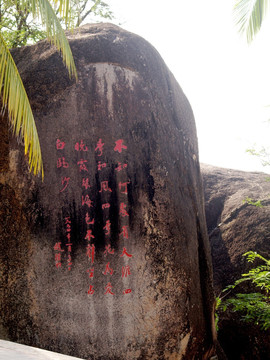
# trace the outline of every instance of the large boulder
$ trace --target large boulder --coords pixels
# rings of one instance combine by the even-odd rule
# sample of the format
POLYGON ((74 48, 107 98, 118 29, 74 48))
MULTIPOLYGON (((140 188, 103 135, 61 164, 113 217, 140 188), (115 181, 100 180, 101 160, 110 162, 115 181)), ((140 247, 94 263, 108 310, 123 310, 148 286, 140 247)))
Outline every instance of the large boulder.
MULTIPOLYGON (((214 278, 214 286, 216 295, 220 295, 224 288, 238 279, 253 266, 242 255, 251 250, 257 252, 268 259, 270 258, 270 188, 269 175, 262 173, 240 171, 215 167, 209 165, 201 164, 204 187, 206 216, 212 255, 214 278), (262 207, 251 205, 259 201, 262 207)), ((244 323, 239 314, 229 311, 220 314, 219 329, 219 341, 229 359, 264 360, 270 359, 270 336, 269 331, 263 331, 257 325, 244 323)), ((250 285, 237 291, 250 291, 250 285)))
POLYGON ((87 359, 207 359, 214 354, 215 331, 213 324, 214 297, 212 287, 211 259, 205 220, 195 125, 192 110, 183 92, 155 49, 143 39, 112 25, 101 24, 82 27, 69 36, 78 72, 78 82, 70 79, 58 53, 44 41, 34 46, 17 49, 13 55, 20 71, 32 104, 40 138, 45 170, 44 182, 30 175, 22 147, 9 134, 6 119, 2 118, 1 135, 5 141, 1 142, 1 228, 1 336, 7 339, 87 359))

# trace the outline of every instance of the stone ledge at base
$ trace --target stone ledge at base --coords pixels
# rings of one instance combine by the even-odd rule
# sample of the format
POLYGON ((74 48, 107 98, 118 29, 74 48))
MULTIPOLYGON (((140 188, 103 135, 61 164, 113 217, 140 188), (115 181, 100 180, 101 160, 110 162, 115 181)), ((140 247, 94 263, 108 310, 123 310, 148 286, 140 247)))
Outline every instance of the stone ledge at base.
POLYGON ((57 360, 82 360, 82 359, 75 357, 60 354, 53 352, 40 349, 7 341, 0 340, 0 360, 57 360))

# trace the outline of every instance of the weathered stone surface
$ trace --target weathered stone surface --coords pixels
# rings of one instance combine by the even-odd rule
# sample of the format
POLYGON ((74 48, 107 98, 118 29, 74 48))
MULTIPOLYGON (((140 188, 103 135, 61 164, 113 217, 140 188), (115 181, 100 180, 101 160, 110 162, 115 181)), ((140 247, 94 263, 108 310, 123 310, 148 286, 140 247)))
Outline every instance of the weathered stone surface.
POLYGON ((34 111, 41 143, 45 169, 45 179, 43 183, 29 175, 22 149, 13 139, 9 139, 9 151, 6 155, 9 169, 3 169, 1 175, 1 202, 8 210, 1 215, 1 268, 5 275, 2 279, 1 296, 2 337, 27 344, 88 359, 208 359, 214 352, 213 305, 214 301, 211 280, 210 253, 205 222, 195 126, 191 108, 181 89, 156 51, 144 40, 115 26, 102 24, 84 27, 69 37, 78 70, 78 82, 70 80, 59 56, 46 42, 13 51, 14 58, 22 74, 34 111), (103 254, 109 244, 114 253, 103 254), (58 139, 66 144, 64 148, 57 146, 58 139), (132 257, 123 254, 124 247, 132 257))
MULTIPOLYGON (((249 270, 251 266, 242 255, 249 250, 255 251, 269 259, 270 255, 270 184, 267 180, 268 174, 246 172, 219 168, 207 165, 201 163, 201 168, 204 184, 206 216, 212 255, 215 291, 218 296, 223 289, 249 270), (243 202, 248 197, 254 201, 261 200, 263 207, 259 208, 243 202)), ((229 359, 270 359, 270 336, 269 331, 261 331, 258 327, 243 323, 237 313, 221 314, 219 325, 219 340, 229 359)))

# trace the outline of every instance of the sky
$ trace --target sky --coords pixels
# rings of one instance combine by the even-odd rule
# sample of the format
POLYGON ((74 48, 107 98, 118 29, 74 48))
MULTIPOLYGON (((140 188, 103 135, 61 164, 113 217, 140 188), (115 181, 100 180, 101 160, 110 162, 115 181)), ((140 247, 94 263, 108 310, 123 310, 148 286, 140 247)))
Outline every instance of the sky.
POLYGON ((260 33, 252 44, 248 45, 244 37, 240 36, 233 22, 233 11, 234 0, 162 0, 106 0, 115 14, 115 23, 120 24, 122 28, 140 35, 152 44, 158 51, 173 74, 191 103, 195 117, 199 146, 199 156, 201 162, 217 166, 248 171, 259 171, 270 172, 270 167, 262 167, 258 158, 247 154, 246 149, 253 147, 268 147, 270 128, 270 123, 266 120, 270 119, 270 97, 270 16, 265 22, 260 33))

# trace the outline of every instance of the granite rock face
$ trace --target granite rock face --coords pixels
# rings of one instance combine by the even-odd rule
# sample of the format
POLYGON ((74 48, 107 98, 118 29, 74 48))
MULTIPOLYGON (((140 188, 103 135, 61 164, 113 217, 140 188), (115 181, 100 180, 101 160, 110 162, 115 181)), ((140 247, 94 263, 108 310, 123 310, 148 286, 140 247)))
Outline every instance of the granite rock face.
POLYGON ((195 125, 192 110, 181 89, 155 49, 143 39, 108 23, 83 27, 69 36, 78 72, 78 83, 70 79, 58 53, 45 42, 14 51, 13 55, 23 78, 34 112, 40 138, 45 170, 44 182, 29 174, 22 147, 10 135, 6 119, 1 117, 1 173, 0 177, 1 205, 1 324, 0 331, 2 338, 88 359, 172 359, 207 359, 214 354, 213 303, 211 261, 205 220, 195 125))
MULTIPOLYGON (((220 168, 201 164, 201 168, 204 184, 206 216, 209 236, 211 246, 214 278, 214 286, 217 296, 227 286, 240 278, 242 273, 247 273, 253 265, 249 264, 243 256, 249 250, 255 251, 268 259, 270 258, 270 185, 267 174, 247 172, 220 168), (246 202, 247 197, 254 202, 260 200, 262 207, 257 207, 246 202)), ((243 323, 237 313, 228 312, 220 315, 219 330, 219 341, 229 359, 242 359, 251 360, 270 359, 270 336, 269 331, 263 331, 251 324, 243 323)), ((250 291, 250 286, 246 286, 242 291, 250 291)))

